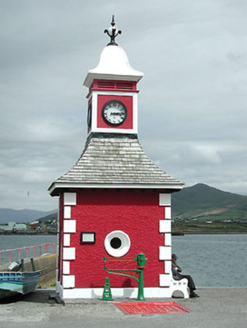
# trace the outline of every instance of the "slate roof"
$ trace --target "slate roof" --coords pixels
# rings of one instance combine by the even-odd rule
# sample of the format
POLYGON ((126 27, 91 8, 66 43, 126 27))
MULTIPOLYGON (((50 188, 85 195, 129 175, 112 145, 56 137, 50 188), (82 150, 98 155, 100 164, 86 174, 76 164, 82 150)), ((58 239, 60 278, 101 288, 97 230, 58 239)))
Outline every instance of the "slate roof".
POLYGON ((162 170, 150 160, 143 150, 136 135, 119 135, 97 134, 95 133, 88 137, 83 153, 75 165, 65 174, 52 183, 49 189, 51 195, 55 196, 59 194, 59 189, 74 188, 142 188, 165 189, 170 189, 179 190, 183 187, 183 183, 173 178, 162 170))

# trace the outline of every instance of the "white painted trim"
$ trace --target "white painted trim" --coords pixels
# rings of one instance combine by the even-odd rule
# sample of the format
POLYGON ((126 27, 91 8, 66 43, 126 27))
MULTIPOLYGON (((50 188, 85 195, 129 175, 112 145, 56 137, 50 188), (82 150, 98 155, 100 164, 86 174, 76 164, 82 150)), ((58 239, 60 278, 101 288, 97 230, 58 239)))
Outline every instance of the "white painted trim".
MULTIPOLYGON (((103 188, 112 189, 117 189, 121 188, 122 189, 155 189, 153 190, 166 189, 179 190, 183 188, 183 183, 175 182, 177 183, 157 184, 99 184, 91 184, 77 183, 55 182, 50 186, 49 191, 51 195, 53 193, 55 189, 59 188, 60 189, 67 188, 65 189, 72 188, 97 188, 99 189, 103 188)), ((159 205, 162 206, 164 205, 159 205)))
POLYGON ((89 133, 90 135, 90 133, 95 131, 97 126, 97 116, 98 100, 98 94, 94 92, 92 94, 92 104, 91 102, 92 106, 92 116, 91 125, 91 129, 89 133))
POLYGON ((172 244, 172 238, 171 233, 165 233, 164 241, 164 245, 167 246, 171 246, 172 244))
POLYGON ((60 241, 59 236, 60 238, 59 233, 59 225, 60 211, 61 211, 60 207, 61 195, 58 199, 58 206, 57 223, 57 236, 56 241, 57 239, 56 254, 56 280, 58 280, 59 270, 58 265, 59 261, 58 263, 59 257, 60 241))
POLYGON ((83 85, 89 88, 90 88, 91 85, 94 79, 109 80, 114 80, 131 81, 138 82, 142 77, 143 76, 125 75, 105 74, 101 74, 91 73, 90 70, 86 77, 84 82, 83 85))
POLYGON ((169 193, 170 194, 166 193, 161 193, 163 194, 159 194, 159 205, 162 206, 171 206, 171 194, 169 193))
POLYGON ((71 219, 71 206, 64 206, 64 219, 71 219))
POLYGON ((63 274, 70 274, 70 261, 63 261, 63 274))
POLYGON ((171 258, 171 246, 159 246, 159 260, 170 260, 171 258))
POLYGON ((65 192, 64 195, 64 205, 70 205, 75 206, 77 202, 76 201, 76 193, 72 192, 65 192))
POLYGON ((75 233, 76 231, 76 220, 64 220, 64 233, 75 233))
POLYGON ((132 108, 133 106, 133 131, 137 131, 135 132, 138 133, 138 96, 139 95, 135 94, 133 96, 132 108))
POLYGON ((165 219, 171 219, 171 207, 165 207, 165 219))
MULTIPOLYGON (((85 299, 102 299, 104 288, 75 288, 69 289, 63 288, 58 282, 56 290, 59 294, 66 304, 66 300, 74 300, 74 303, 76 303, 76 300, 85 299)), ((144 287, 144 294, 145 298, 171 298, 173 290, 168 287, 144 287)), ((113 299, 121 298, 125 298, 136 299, 138 294, 138 288, 111 288, 113 299)))
POLYGON ((172 265, 170 260, 166 260, 165 262, 164 260, 165 267, 165 271, 163 271, 167 274, 171 274, 172 272, 172 265))
POLYGON ((76 251, 75 247, 64 247, 63 250, 63 260, 75 260, 76 256, 76 251))
POLYGON ((113 91, 92 91, 92 117, 91 128, 89 132, 89 135, 94 132, 107 133, 112 133, 133 134, 137 134, 138 132, 138 123, 137 119, 138 119, 137 113, 138 109, 138 101, 137 103, 138 93, 136 92, 125 92, 117 91, 111 90, 113 91), (98 96, 103 96, 101 95, 108 96, 121 96, 132 97, 132 108, 133 122, 132 120, 133 125, 132 128, 103 128, 97 127, 98 100, 98 96))
POLYGON ((115 231, 111 231, 105 238, 104 243, 105 249, 109 255, 113 256, 114 257, 121 257, 125 255, 129 250, 131 245, 131 242, 129 237, 125 232, 118 230, 113 230, 115 231), (112 247, 111 244, 111 240, 114 238, 119 238, 121 241, 121 246, 118 248, 117 249, 112 247))
POLYGON ((63 287, 66 288, 74 288, 75 284, 75 276, 73 275, 63 275, 63 287))
POLYGON ((159 223, 159 232, 162 233, 169 232, 167 233, 171 232, 171 220, 160 220, 159 223))
POLYGON ((133 129, 129 128, 122 129, 118 128, 119 129, 114 128, 110 127, 112 128, 97 128, 99 127, 96 128, 91 130, 90 133, 94 132, 105 133, 114 133, 131 134, 136 134, 139 132, 136 129, 132 128, 133 129))
POLYGON ((171 274, 160 274, 159 277, 159 283, 160 287, 169 287, 169 286, 171 282, 171 274))
POLYGON ((64 234, 63 237, 63 246, 70 246, 70 234, 64 234))

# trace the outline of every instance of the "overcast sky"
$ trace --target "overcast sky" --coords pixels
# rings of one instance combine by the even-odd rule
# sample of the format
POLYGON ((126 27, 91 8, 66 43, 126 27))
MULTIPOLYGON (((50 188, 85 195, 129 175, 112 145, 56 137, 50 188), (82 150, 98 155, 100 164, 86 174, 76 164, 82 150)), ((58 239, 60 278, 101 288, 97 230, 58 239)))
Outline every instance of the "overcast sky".
POLYGON ((0 59, 1 114, 0 127, 0 208, 51 210, 57 208, 58 200, 49 196, 47 189, 51 183, 70 169, 80 156, 86 142, 87 89, 82 85, 88 70, 97 66, 101 52, 108 42, 108 36, 102 32, 110 26, 112 13, 114 14, 117 27, 123 31, 116 41, 127 53, 131 66, 145 74, 139 85, 139 139, 147 155, 167 173, 191 186, 200 182, 227 191, 247 195, 247 20, 247 0, 126 0, 122 1, 106 0, 51 0, 0 0, 0 42, 1 46, 0 59))

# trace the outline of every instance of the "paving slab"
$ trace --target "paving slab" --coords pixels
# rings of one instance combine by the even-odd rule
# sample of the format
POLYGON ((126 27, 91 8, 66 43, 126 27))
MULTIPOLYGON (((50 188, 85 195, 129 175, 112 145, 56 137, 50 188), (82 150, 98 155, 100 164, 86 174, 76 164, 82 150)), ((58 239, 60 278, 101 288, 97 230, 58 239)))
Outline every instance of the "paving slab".
POLYGON ((87 327, 102 328, 131 327, 154 328, 163 327, 176 328, 181 327, 192 328, 196 327, 203 328, 216 328, 220 327, 229 328, 246 328, 247 324, 247 288, 200 288, 197 292, 201 298, 189 299, 178 298, 166 299, 146 299, 150 302, 175 302, 188 308, 190 312, 186 313, 148 314, 150 315, 126 315, 113 304, 115 302, 135 302, 135 300, 123 299, 114 299, 114 301, 103 301, 99 299, 93 300, 81 300, 77 303, 71 302, 64 305, 56 303, 54 299, 50 299, 49 296, 54 291, 47 289, 38 290, 31 294, 25 296, 21 296, 16 299, 10 299, 0 303, 0 328, 27 328, 31 327, 40 328, 87 327))

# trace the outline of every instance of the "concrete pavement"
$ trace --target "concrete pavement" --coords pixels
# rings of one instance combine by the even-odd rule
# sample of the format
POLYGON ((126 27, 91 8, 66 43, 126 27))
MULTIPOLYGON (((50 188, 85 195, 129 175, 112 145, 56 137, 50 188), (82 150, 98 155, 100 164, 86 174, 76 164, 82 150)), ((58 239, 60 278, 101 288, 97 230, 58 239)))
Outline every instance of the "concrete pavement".
MULTIPOLYGON (((53 291, 48 289, 38 290, 32 294, 21 297, 16 301, 10 300, 0 303, 0 328, 30 328, 28 327, 42 328, 46 327, 53 328, 75 328, 79 327, 110 328, 123 327, 162 328, 160 327, 173 328, 181 327, 192 328, 196 327, 203 328, 216 328, 220 327, 229 328, 247 328, 247 288, 200 288, 196 291, 200 296, 200 298, 186 300, 181 298, 165 299, 147 299, 147 301, 152 301, 165 302, 172 301, 182 305, 189 309, 190 313, 161 314, 145 315, 125 315, 110 301, 103 301, 99 300, 85 301, 75 304, 71 303, 64 305, 58 304, 53 300, 49 300, 49 296, 53 291)), ((117 299, 113 301, 131 301, 124 299, 117 299)))

